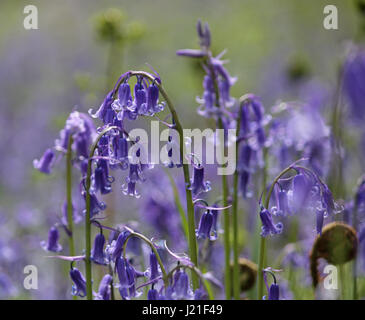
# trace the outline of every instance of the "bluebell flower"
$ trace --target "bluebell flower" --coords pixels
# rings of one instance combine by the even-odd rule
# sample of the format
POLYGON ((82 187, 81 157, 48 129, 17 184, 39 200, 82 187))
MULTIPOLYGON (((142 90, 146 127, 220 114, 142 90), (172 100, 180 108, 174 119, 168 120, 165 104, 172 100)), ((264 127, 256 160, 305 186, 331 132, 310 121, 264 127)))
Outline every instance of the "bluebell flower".
POLYGON ((113 138, 113 143, 112 141, 114 153, 114 158, 120 162, 119 167, 123 170, 127 169, 128 167, 128 140, 123 136, 118 135, 113 138))
POLYGON ((183 271, 179 270, 175 272, 174 277, 174 281, 171 292, 171 298, 175 300, 189 300, 193 298, 193 294, 191 290, 188 275, 183 271))
POLYGON ((275 209, 275 215, 282 216, 290 215, 291 214, 291 210, 289 206, 288 196, 286 191, 282 189, 280 189, 277 193, 277 205, 275 209))
MULTIPOLYGON (((276 278, 273 272, 274 271, 270 266, 262 271, 265 284, 268 291, 268 300, 279 300, 280 296, 280 292, 279 287, 277 283, 276 278), (268 273, 272 276, 273 280, 273 283, 269 286, 271 287, 268 286, 267 273, 268 273)), ((266 299, 266 296, 264 296, 263 299, 266 299)))
POLYGON ((127 81, 124 81, 120 86, 118 90, 118 97, 119 105, 124 108, 127 108, 131 106, 132 102, 133 98, 132 100, 131 90, 129 85, 127 81))
POLYGON ((115 113, 112 108, 112 104, 114 100, 113 94, 114 94, 113 90, 106 95, 106 96, 103 102, 100 107, 95 114, 92 114, 92 109, 89 110, 89 114, 94 118, 98 118, 103 121, 104 125, 109 123, 113 120, 114 114, 115 113))
POLYGON ((200 42, 200 46, 204 49, 208 49, 210 47, 211 41, 211 36, 210 29, 208 23, 202 24, 201 20, 198 20, 196 28, 197 28, 197 33, 199 37, 200 42))
POLYGON ((103 234, 102 233, 98 233, 100 234, 97 234, 94 241, 94 245, 92 249, 91 256, 90 258, 94 263, 102 265, 106 265, 108 262, 108 261, 104 252, 105 238, 103 234))
POLYGON ((134 99, 133 103, 132 108, 133 113, 137 114, 145 114, 146 112, 146 100, 147 94, 145 89, 142 83, 142 78, 138 78, 137 82, 134 88, 134 99))
POLYGON ((204 290, 200 288, 199 288, 195 290, 194 295, 194 300, 208 300, 208 296, 205 290, 204 290))
POLYGON ((300 173, 293 178, 293 204, 296 212, 297 212, 303 208, 305 203, 307 200, 311 190, 312 186, 310 181, 304 174, 300 173))
POLYGON ((196 231, 196 235, 198 239, 203 239, 207 238, 211 240, 216 240, 217 236, 216 232, 213 233, 215 234, 211 234, 212 229, 213 225, 214 219, 212 212, 209 209, 203 213, 200 220, 198 229, 196 231))
POLYGON ((343 89, 347 97, 350 104, 352 118, 357 121, 361 121, 365 119, 364 112, 365 81, 365 54, 363 50, 355 49, 349 55, 344 65, 343 72, 343 89))
POLYGON ((198 165, 194 165, 193 173, 193 177, 191 180, 191 185, 192 186, 188 187, 192 192, 193 196, 196 196, 203 192, 207 192, 211 190, 210 182, 208 181, 204 181, 204 167, 200 164, 198 165))
POLYGON ((136 273, 135 269, 133 267, 126 259, 122 258, 118 258, 116 261, 116 268, 120 284, 119 285, 119 290, 121 295, 123 299, 128 299, 131 297, 135 297, 137 293, 135 289, 136 273))
POLYGON ((86 281, 84 277, 80 271, 76 268, 71 268, 70 272, 70 276, 74 284, 72 287, 72 295, 83 297, 87 296, 86 295, 86 281))
POLYGON ((332 193, 326 184, 322 184, 322 203, 325 208, 326 208, 326 212, 330 215, 334 214, 336 211, 336 206, 332 193))
POLYGON ((41 241, 41 246, 44 250, 54 252, 58 252, 62 251, 62 246, 58 243, 59 237, 59 233, 58 229, 54 226, 52 226, 49 231, 48 236, 48 242, 44 241, 41 241))
POLYGON ((152 251, 151 250, 149 258, 150 266, 149 272, 150 276, 150 279, 153 280, 158 278, 160 273, 159 270, 158 261, 156 256, 154 252, 152 251))
MULTIPOLYGON (((106 209, 106 204, 103 202, 98 200, 98 199, 94 193, 92 192, 90 192, 90 216, 91 218, 96 215, 101 211, 102 211, 106 209)), ((86 202, 86 193, 85 191, 82 193, 85 200, 86 202)), ((86 214, 86 209, 83 210, 84 214, 86 214)))
POLYGON ((120 287, 128 287, 128 279, 126 269, 126 264, 127 262, 125 258, 119 256, 115 261, 115 266, 119 281, 120 285, 120 287))
POLYGON ((158 102, 159 96, 159 90, 155 83, 153 83, 148 87, 147 92, 147 103, 146 107, 147 109, 147 113, 150 115, 152 115, 161 111, 164 109, 164 104, 162 103, 159 104, 158 102))
POLYGON ((269 289, 268 300, 279 300, 280 293, 279 286, 275 283, 271 284, 271 285, 269 289))
POLYGON ((273 221, 272 215, 267 209, 263 208, 262 208, 260 212, 260 218, 262 223, 261 234, 262 237, 266 237, 269 235, 279 234, 282 232, 283 226, 280 222, 276 224, 273 221))
POLYGON ((355 196, 355 205, 359 208, 365 205, 365 176, 364 176, 360 179, 360 183, 358 185, 355 196))
POLYGON ((157 290, 155 289, 150 289, 147 294, 147 300, 160 300, 159 298, 159 294, 157 290))
POLYGON ((50 174, 51 173, 51 169, 54 161, 55 155, 52 149, 47 149, 43 155, 40 160, 35 159, 33 162, 34 168, 38 169, 41 172, 46 174, 50 174))
POLYGON ((111 192, 112 190, 110 181, 106 171, 102 166, 98 164, 99 165, 95 168, 94 175, 94 183, 93 188, 94 186, 94 191, 100 191, 102 195, 103 194, 107 194, 111 192))
POLYGON ((126 240, 130 234, 130 232, 128 231, 124 231, 120 233, 116 241, 115 242, 113 241, 111 248, 111 257, 113 261, 114 261, 122 255, 123 251, 123 247, 126 240))
POLYGON ((140 195, 139 193, 136 189, 136 183, 134 182, 128 182, 122 186, 122 188, 123 194, 131 196, 138 199, 139 197, 140 199, 140 195))
POLYGON ((98 292, 96 296, 96 300, 110 300, 111 296, 111 290, 112 290, 111 286, 113 279, 113 278, 110 274, 106 274, 102 279, 99 285, 99 287, 98 292))

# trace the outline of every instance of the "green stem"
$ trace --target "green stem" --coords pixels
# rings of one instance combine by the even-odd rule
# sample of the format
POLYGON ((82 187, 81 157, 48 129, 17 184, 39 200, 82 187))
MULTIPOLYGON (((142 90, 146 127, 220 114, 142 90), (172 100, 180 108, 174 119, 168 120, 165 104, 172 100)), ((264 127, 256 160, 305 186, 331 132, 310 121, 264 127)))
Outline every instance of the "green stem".
POLYGON ((92 165, 93 157, 99 141, 101 137, 109 131, 114 129, 118 130, 118 127, 114 126, 106 128, 99 134, 91 147, 91 149, 88 161, 86 181, 85 183, 86 199, 86 205, 85 228, 85 246, 86 250, 85 257, 86 284, 86 292, 87 300, 92 300, 92 274, 90 254, 91 254, 91 230, 90 215, 91 217, 90 210, 90 189, 91 185, 92 165))
MULTIPOLYGON (((230 251, 231 253, 230 246, 230 217, 226 209, 222 211, 224 228, 224 234, 225 268, 225 289, 226 299, 231 299, 232 292, 231 285, 232 285, 231 276, 230 251)), ((229 194, 227 182, 227 178, 224 172, 223 172, 222 176, 223 206, 226 207, 228 206, 228 194, 229 194)), ((218 125, 219 129, 223 129, 222 119, 218 119, 218 125)), ((225 145, 224 136, 221 142, 220 142, 223 146, 225 145)), ((221 148, 224 156, 225 147, 221 148)))
MULTIPOLYGON (((258 266, 258 281, 257 300, 261 300, 263 296, 264 283, 263 278, 263 272, 265 262, 266 250, 266 238, 261 236, 260 243, 259 263, 258 266)), ((272 193, 276 184, 280 178, 291 170, 292 170, 292 166, 290 166, 285 169, 276 177, 271 185, 267 195, 265 198, 265 202, 264 205, 266 209, 268 209, 272 193)))
MULTIPOLYGON (((233 179, 233 188, 232 211, 233 235, 233 291, 234 299, 238 300, 240 297, 240 292, 239 269, 239 261, 238 238, 238 184, 239 172, 236 166, 236 168, 233 179)), ((242 108, 243 108, 242 104, 245 100, 240 99, 240 104, 239 113, 237 121, 236 132, 236 160, 235 162, 237 166, 238 162, 239 144, 239 140, 240 126, 242 114, 242 108)))
POLYGON ((178 190, 175 182, 173 178, 167 169, 166 172, 171 183, 174 195, 174 198, 175 204, 179 213, 181 221, 183 231, 186 238, 187 240, 188 238, 188 224, 185 212, 181 203, 178 190))
MULTIPOLYGON (((175 108, 167 93, 158 80, 157 82, 155 77, 148 73, 143 71, 129 71, 125 76, 120 78, 118 83, 115 88, 114 95, 116 93, 121 83, 129 76, 141 76, 147 78, 155 83, 158 87, 161 94, 166 102, 173 119, 175 125, 174 129, 179 133, 180 145, 180 158, 183 163, 183 171, 185 184, 186 186, 190 185, 189 165, 184 162, 185 157, 186 153, 186 149, 183 132, 183 128, 181 124, 175 108)), ((191 260, 195 266, 198 266, 198 261, 197 244, 195 230, 195 223, 194 210, 191 190, 186 187, 185 189, 186 195, 187 212, 188 230, 188 239, 189 253, 191 260)), ((192 278, 193 286, 194 290, 198 288, 199 284, 199 280, 195 273, 192 273, 192 278)))
POLYGON ((73 139, 71 134, 68 140, 68 144, 66 158, 66 180, 67 214, 67 221, 68 227, 67 227, 70 233, 69 238, 69 250, 70 256, 74 256, 75 255, 75 251, 73 235, 73 218, 72 195, 72 147, 73 139))
MULTIPOLYGON (((224 234, 224 240, 225 262, 225 290, 226 300, 231 299, 232 293, 232 279, 230 258, 231 254, 230 231, 230 217, 227 210, 222 211, 223 216, 224 234)), ((213 83, 215 92, 216 104, 220 108, 220 94, 218 85, 217 76, 214 68, 210 61, 210 57, 206 62, 209 69, 212 75, 213 83)), ((223 205, 226 207, 228 204, 228 199, 229 193, 227 179, 225 172, 223 172, 222 177, 222 195, 223 205)), ((222 149, 222 158, 223 160, 226 151, 225 138, 223 133, 223 138, 220 142, 222 149)), ((223 122, 221 117, 219 117, 218 122, 218 128, 224 130, 223 122)), ((211 53, 208 54, 211 56, 211 53)))

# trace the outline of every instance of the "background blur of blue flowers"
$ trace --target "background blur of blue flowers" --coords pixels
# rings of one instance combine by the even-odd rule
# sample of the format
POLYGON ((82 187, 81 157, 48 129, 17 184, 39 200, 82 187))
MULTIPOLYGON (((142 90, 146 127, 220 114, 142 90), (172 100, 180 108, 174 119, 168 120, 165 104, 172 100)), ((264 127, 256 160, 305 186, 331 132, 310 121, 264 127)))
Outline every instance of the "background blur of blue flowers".
MULTIPOLYGON (((52 145, 70 112, 76 110, 87 113, 90 107, 97 108, 121 73, 128 70, 150 69, 146 63, 158 71, 169 94, 174 100, 185 127, 202 129, 210 126, 211 122, 195 115, 197 106, 195 98, 202 93, 201 82, 203 75, 199 64, 192 60, 178 58, 175 53, 177 49, 188 47, 198 48, 194 25, 199 18, 208 21, 213 35, 212 50, 215 55, 227 47, 230 64, 226 67, 232 76, 239 77, 230 94, 239 97, 242 93, 253 92, 260 97, 267 111, 280 113, 281 117, 289 117, 290 121, 278 123, 271 136, 279 155, 280 143, 300 149, 304 153, 313 151, 318 138, 328 138, 339 68, 346 56, 350 41, 358 36, 359 17, 353 1, 332 0, 339 10, 339 31, 328 31, 323 28, 323 7, 329 2, 324 0, 299 1, 285 0, 169 1, 165 0, 117 1, 80 1, 68 0, 54 2, 39 0, 33 3, 38 7, 39 30, 24 30, 23 23, 25 1, 1 1, 0 6, 0 228, 0 299, 16 298, 43 299, 69 298, 71 290, 69 280, 65 278, 69 265, 47 258, 39 243, 47 238, 49 228, 63 216, 62 209, 65 198, 63 174, 64 164, 50 176, 42 175, 33 168, 32 163, 48 146, 52 145), (30 264, 38 266, 39 290, 25 290, 23 286, 23 267, 30 264), (300 111, 290 115, 280 112, 280 101, 302 101, 294 106, 300 111), (312 143, 308 151, 308 140, 312 143)), ((186 250, 178 218, 169 214, 174 208, 172 190, 159 190, 162 183, 158 173, 152 173, 144 187, 154 192, 147 194, 140 188, 141 200, 124 196, 120 190, 104 197, 114 212, 110 214, 114 223, 132 223, 136 229, 164 239, 173 239, 173 247, 178 250, 186 250)), ((351 150, 356 148, 364 133, 357 129, 357 122, 350 118, 353 113, 358 120, 365 112, 349 108, 346 112, 344 140, 351 150)), ((346 178, 343 182, 351 192, 364 169, 364 161, 355 159, 355 155, 344 164, 346 178)), ((322 177, 326 175, 327 152, 324 157, 312 166, 322 177)), ((293 265, 303 257, 294 254, 286 256, 288 263, 293 265)), ((293 161, 282 156, 274 171, 293 161)), ((255 213, 247 215, 246 226, 255 226, 255 213)), ((80 213, 84 207, 76 201, 75 210, 80 213)), ((61 234, 59 242, 67 244, 65 235, 61 234)), ((217 197, 219 192, 213 184, 212 193, 217 197)), ((82 244, 77 244, 78 253, 83 250, 82 244)), ((314 225, 311 221, 308 226, 311 233, 314 225)), ((217 242, 215 250, 222 250, 217 242)), ((326 149, 326 141, 320 149, 326 149)), ((211 263, 219 269, 219 263, 211 263)))

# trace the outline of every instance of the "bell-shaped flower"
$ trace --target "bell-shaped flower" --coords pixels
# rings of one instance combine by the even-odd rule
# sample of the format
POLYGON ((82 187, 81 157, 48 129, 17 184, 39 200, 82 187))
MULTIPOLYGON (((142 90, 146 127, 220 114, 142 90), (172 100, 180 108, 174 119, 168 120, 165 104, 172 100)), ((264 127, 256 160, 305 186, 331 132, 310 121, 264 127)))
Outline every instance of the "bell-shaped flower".
POLYGON ((35 159, 33 162, 34 168, 38 169, 41 172, 46 174, 50 174, 51 173, 51 169, 54 162, 55 155, 52 149, 47 149, 43 155, 40 160, 35 159))

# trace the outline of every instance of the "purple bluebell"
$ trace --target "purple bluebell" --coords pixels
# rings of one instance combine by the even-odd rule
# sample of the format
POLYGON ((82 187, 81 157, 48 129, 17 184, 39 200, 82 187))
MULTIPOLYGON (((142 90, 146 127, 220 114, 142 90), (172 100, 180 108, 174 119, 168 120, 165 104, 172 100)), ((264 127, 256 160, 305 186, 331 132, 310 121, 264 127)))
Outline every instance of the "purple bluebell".
POLYGON ((211 240, 215 240, 217 236, 216 233, 213 236, 211 233, 213 225, 214 219, 212 212, 209 209, 203 213, 200 220, 198 229, 196 231, 196 235, 198 239, 205 239, 207 238, 211 240))
POLYGON ((105 239, 104 235, 102 233, 98 233, 100 234, 97 234, 94 241, 94 245, 92 249, 91 256, 90 258, 94 263, 102 265, 106 265, 108 262, 104 251, 105 239))
POLYGON ((52 149, 47 149, 43 155, 40 160, 35 159, 33 162, 34 168, 38 169, 41 172, 46 174, 50 174, 51 173, 51 169, 54 162, 55 154, 52 149))
POLYGON ((70 276, 74 284, 72 287, 72 295, 76 296, 85 297, 86 295, 86 281, 84 277, 80 271, 76 268, 71 268, 70 272, 70 276))
POLYGON ((261 126, 259 126, 256 130, 256 136, 257 142, 259 147, 263 147, 265 144, 266 140, 264 128, 261 126))
POLYGON ((149 258, 150 266, 149 272, 151 281, 152 280, 157 279, 159 275, 159 270, 158 261, 156 256, 154 252, 152 251, 151 250, 149 258))
POLYGON ((326 184, 322 183, 322 203, 326 210, 329 215, 333 215, 336 211, 336 206, 332 193, 326 184))
POLYGON ((127 299, 136 295, 135 285, 136 277, 136 273, 133 267, 126 259, 122 258, 118 258, 116 261, 116 270, 118 275, 119 281, 119 290, 121 295, 123 299, 127 299))
POLYGON ((59 237, 59 233, 58 229, 54 226, 52 226, 49 231, 48 236, 48 242, 44 241, 41 241, 41 246, 44 250, 54 252, 58 252, 62 251, 62 246, 58 243, 59 237))
POLYGON ((209 181, 204 181, 204 167, 200 164, 198 165, 194 165, 193 173, 193 177, 191 181, 191 185, 189 188, 192 192, 193 196, 196 196, 203 192, 207 192, 212 189, 211 188, 210 183, 209 181))
POLYGON ((355 204, 358 208, 365 205, 365 176, 364 176, 360 179, 360 183, 358 185, 355 196, 355 204))
POLYGON ((114 100, 114 96, 113 98, 114 92, 110 91, 105 98, 103 102, 100 107, 95 114, 92 114, 92 109, 89 110, 89 114, 94 118, 98 118, 104 122, 104 124, 106 124, 110 123, 114 116, 114 112, 112 109, 112 104, 114 100))
POLYGON ((94 185, 95 191, 100 191, 101 194, 106 194, 111 192, 112 191, 111 184, 109 178, 106 174, 105 170, 102 166, 98 165, 95 169, 94 174, 94 185))
POLYGON ((142 83, 142 78, 138 78, 137 82, 134 88, 134 99, 133 103, 132 108, 133 113, 138 114, 145 114, 146 112, 146 104, 147 94, 145 89, 142 83))
POLYGON ((147 300, 159 300, 159 294, 157 290, 155 289, 150 289, 147 294, 147 300))
POLYGON ((163 110, 164 106, 161 102, 161 104, 158 103, 159 95, 159 90, 156 84, 154 83, 153 83, 148 87, 147 92, 147 102, 146 106, 147 110, 147 113, 151 115, 155 113, 159 112, 163 110))
POLYGON ((118 95, 119 105, 123 108, 127 107, 127 108, 131 106, 132 102, 132 98, 130 86, 129 86, 128 82, 124 81, 120 86, 118 90, 118 95))
POLYGON ((272 283, 269 289, 268 300, 279 300, 280 292, 279 287, 276 283, 272 283))
MULTIPOLYGON (((92 217, 100 213, 100 211, 102 211, 106 209, 106 204, 103 202, 98 200, 98 199, 95 194, 95 193, 90 192, 90 216, 92 217)), ((83 195, 86 202, 86 193, 84 190, 83 195)), ((83 210, 84 214, 86 214, 86 209, 83 210)))
POLYGON ((122 188, 123 194, 131 196, 138 199, 140 196, 139 192, 136 189, 136 183, 130 181, 123 185, 122 188))
POLYGON ((117 239, 113 244, 112 242, 112 250, 111 257, 113 261, 120 257, 123 252, 123 247, 126 240, 130 234, 130 232, 128 231, 124 231, 120 233, 117 239))
POLYGON ((262 104, 258 98, 256 96, 255 98, 251 100, 251 105, 253 112, 254 113, 256 122, 261 123, 263 120, 264 113, 264 109, 262 104))
POLYGON ((284 190, 282 189, 277 192, 277 208, 276 215, 280 215, 284 216, 289 215, 291 214, 291 210, 289 206, 288 197, 287 192, 284 190))
POLYGON ((309 180, 304 174, 300 173, 293 178, 293 183, 292 181, 293 187, 293 204, 296 212, 297 212, 303 208, 305 203, 308 198, 312 186, 309 180))
POLYGON ((210 29, 208 23, 202 24, 201 20, 198 20, 196 28, 197 28, 197 33, 199 37, 200 42, 200 46, 204 49, 208 49, 210 47, 211 41, 211 36, 210 29))
POLYGON ((96 300, 110 300, 111 296, 111 286, 113 279, 113 278, 110 274, 106 274, 102 279, 99 285, 99 287, 98 292, 96 296, 96 300))
POLYGON ((126 264, 127 262, 125 258, 119 256, 115 261, 115 266, 119 281, 121 287, 128 287, 128 280, 126 270, 126 264))
POLYGON ((195 290, 194 295, 194 300, 208 300, 208 296, 205 290, 200 288, 199 288, 195 290))
POLYGON ((364 110, 365 82, 365 54, 363 50, 355 49, 348 56, 343 69, 343 89, 348 99, 351 109, 351 114, 353 119, 357 121, 361 121, 365 119, 364 110))
POLYGON ((130 182, 134 183, 138 181, 144 181, 144 178, 142 174, 142 170, 140 165, 139 164, 135 164, 131 163, 129 166, 129 169, 128 182, 130 182))
POLYGON ((128 140, 123 136, 118 135, 113 138, 113 143, 114 155, 115 159, 119 161, 120 163, 120 168, 124 170, 128 168, 128 140))
POLYGON ((193 298, 193 294, 191 290, 188 275, 183 271, 179 270, 175 272, 174 277, 174 283, 172 287, 171 297, 175 300, 189 300, 193 298))
POLYGON ((262 237, 266 237, 269 235, 279 234, 282 232, 283 226, 280 222, 276 224, 273 221, 272 215, 267 209, 263 208, 262 208, 260 212, 260 218, 262 223, 261 234, 262 237))

